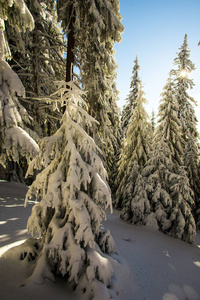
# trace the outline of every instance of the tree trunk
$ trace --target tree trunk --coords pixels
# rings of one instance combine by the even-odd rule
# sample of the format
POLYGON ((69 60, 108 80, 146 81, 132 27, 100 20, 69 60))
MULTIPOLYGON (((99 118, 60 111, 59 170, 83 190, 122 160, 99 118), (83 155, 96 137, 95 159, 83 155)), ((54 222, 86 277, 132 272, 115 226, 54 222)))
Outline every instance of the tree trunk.
MULTIPOLYGON (((73 4, 71 4, 70 9, 70 14, 69 14, 71 17, 68 29, 67 42, 67 51, 66 70, 66 82, 72 81, 73 79, 73 72, 74 56, 74 52, 73 52, 75 44, 74 31, 74 26, 75 18, 73 10, 73 4)), ((66 106, 63 106, 63 115, 65 111, 66 110, 66 106)))
MULTIPOLYGON (((38 54, 39 56, 38 50, 39 44, 37 32, 38 30, 38 25, 36 21, 35 23, 35 28, 33 32, 33 59, 32 63, 33 67, 33 77, 34 91, 35 97, 39 97, 39 76, 38 59, 38 54)), ((34 116, 37 125, 35 126, 38 128, 40 127, 40 123, 39 108, 39 103, 36 99, 33 106, 34 116)))
POLYGON ((68 38, 67 47, 67 54, 66 71, 66 82, 73 80, 73 73, 74 55, 74 51, 73 53, 75 43, 74 32, 74 26, 75 18, 73 10, 73 6, 71 3, 70 12, 71 19, 70 21, 68 31, 69 31, 68 33, 67 40, 68 38))

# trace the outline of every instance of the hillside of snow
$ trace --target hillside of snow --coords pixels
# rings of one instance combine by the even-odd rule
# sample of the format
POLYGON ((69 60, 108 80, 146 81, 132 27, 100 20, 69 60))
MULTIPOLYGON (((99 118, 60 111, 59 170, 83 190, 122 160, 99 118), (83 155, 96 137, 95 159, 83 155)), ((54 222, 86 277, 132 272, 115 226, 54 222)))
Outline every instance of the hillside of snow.
MULTIPOLYGON (((149 229, 143 226, 136 226, 122 221, 119 216, 120 211, 114 211, 114 214, 107 213, 107 220, 101 225, 110 230, 116 244, 117 250, 117 254, 113 254, 114 269, 115 273, 111 285, 111 294, 115 300, 200 300, 200 234, 197 232, 196 241, 196 245, 191 245, 167 236, 160 232, 149 229)), ((73 300, 82 300, 79 295, 71 292, 71 287, 61 278, 57 278, 56 283, 46 280, 44 284, 38 285, 31 283, 26 280, 30 273, 26 259, 20 259, 23 243, 29 236, 26 230, 26 224, 34 202, 29 202, 26 208, 24 208, 24 199, 27 189, 25 186, 16 183, 0 182, 0 289, 0 300, 12 300, 17 299, 24 300, 33 299, 42 300, 46 299, 51 300, 62 300, 66 299, 73 300)))

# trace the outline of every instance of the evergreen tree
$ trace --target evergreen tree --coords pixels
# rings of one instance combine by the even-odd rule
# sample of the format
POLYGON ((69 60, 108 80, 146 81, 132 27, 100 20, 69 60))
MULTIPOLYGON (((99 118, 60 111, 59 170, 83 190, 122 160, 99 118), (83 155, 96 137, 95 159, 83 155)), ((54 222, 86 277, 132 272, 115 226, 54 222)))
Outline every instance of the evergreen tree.
POLYGON ((172 70, 171 73, 174 77, 175 87, 175 95, 177 99, 178 103, 178 116, 181 122, 182 131, 182 135, 184 140, 184 146, 183 150, 184 156, 184 164, 186 164, 186 170, 188 174, 190 183, 192 187, 195 197, 195 201, 197 201, 195 211, 199 206, 199 202, 196 196, 198 192, 197 184, 193 183, 197 181, 196 176, 196 171, 195 171, 198 167, 198 160, 194 159, 191 163, 193 167, 193 172, 191 172, 190 165, 186 158, 190 157, 191 153, 190 149, 191 149, 190 145, 193 144, 194 149, 193 151, 198 155, 199 150, 197 124, 197 119, 195 115, 195 111, 194 106, 196 103, 194 99, 187 92, 189 88, 192 89, 194 85, 193 80, 189 78, 189 74, 195 69, 195 66, 190 59, 190 51, 188 46, 187 37, 187 33, 184 38, 183 45, 180 47, 180 51, 174 61, 174 63, 177 67, 177 69, 172 70), (196 166, 194 166, 194 162, 196 162, 196 166), (186 152, 189 151, 189 153, 186 152))
POLYGON ((197 142, 194 138, 194 137, 189 136, 188 139, 186 146, 185 151, 183 158, 184 166, 186 167, 187 173, 188 179, 189 177, 190 186, 192 189, 194 194, 195 206, 193 207, 193 211, 195 219, 196 219, 197 229, 199 229, 200 223, 199 225, 200 215, 200 184, 199 177, 200 179, 199 162, 199 147, 197 142))
MULTIPOLYGON (((197 198, 195 198, 195 203, 194 214, 196 222, 196 227, 199 231, 200 227, 200 196, 197 200, 197 198)), ((199 172, 200 168, 200 162, 198 162, 198 166, 199 176, 200 179, 200 170, 199 172)))
MULTIPOLYGON (((36 135, 27 127, 31 125, 31 119, 23 106, 19 102, 18 97, 25 97, 25 89, 16 73, 12 70, 6 61, 11 55, 5 32, 5 22, 9 22, 10 26, 16 27, 16 29, 19 33, 26 30, 26 28, 34 29, 34 21, 24 1, 21 1, 5 1, 0 3, 0 20, 1 24, 0 33, 0 105, 0 129, 1 141, 0 150, 1 162, 6 168, 10 167, 10 174, 8 174, 8 179, 18 179, 22 180, 21 176, 18 172, 20 160, 24 157, 28 160, 36 155, 39 150, 38 146, 34 139, 37 139, 36 135)), ((21 42, 17 39, 18 44, 21 42)))
POLYGON ((62 119, 61 126, 53 136, 42 139, 40 144, 41 151, 38 157, 33 160, 29 167, 29 173, 33 172, 34 168, 41 170, 28 192, 27 199, 33 195, 40 201, 33 207, 31 216, 28 221, 28 229, 31 234, 39 233, 39 238, 28 255, 31 257, 31 252, 36 254, 32 256, 36 264, 31 278, 34 282, 41 283, 46 278, 53 279, 55 274, 65 275, 68 281, 72 282, 84 294, 93 299, 110 299, 108 287, 113 271, 109 256, 103 254, 115 251, 114 241, 108 231, 100 230, 100 224, 105 215, 105 209, 112 206, 110 190, 106 180, 107 175, 99 155, 100 150, 92 139, 85 131, 96 122, 84 109, 86 104, 81 97, 82 92, 71 82, 61 82, 59 90, 54 96, 61 96, 60 101, 65 102, 66 109, 62 119))
MULTIPOLYGON (((59 20, 61 20, 63 29, 68 35, 68 50, 67 75, 73 70, 73 65, 77 65, 80 70, 80 77, 82 86, 87 92, 87 99, 89 106, 89 114, 93 116, 99 123, 99 127, 93 130, 93 137, 104 153, 107 170, 111 173, 115 151, 117 139, 115 135, 119 122, 118 110, 116 104, 117 93, 115 84, 116 72, 116 63, 114 57, 114 42, 119 42, 121 39, 121 34, 123 27, 120 21, 122 16, 119 13, 119 0, 112 1, 108 0, 100 1, 101 0, 90 1, 76 1, 76 2, 60 0, 57 5, 59 20), (113 118, 113 108, 115 117, 113 118)), ((73 77, 73 73, 67 76, 66 80, 68 81, 73 77)))
POLYGON ((182 138, 181 131, 181 123, 178 117, 178 110, 179 108, 178 103, 174 95, 174 85, 170 78, 169 78, 165 86, 163 91, 162 96, 160 103, 158 115, 158 125, 155 132, 155 141, 159 141, 163 138, 165 139, 170 149, 172 156, 173 162, 177 165, 177 169, 182 165, 182 161, 184 142, 182 138))
MULTIPOLYGON (((181 133, 181 123, 178 117, 178 104, 173 94, 173 82, 169 79, 164 89, 158 115, 158 125, 155 132, 153 151, 149 153, 149 158, 146 162, 142 171, 134 172, 135 178, 132 182, 133 187, 128 186, 132 193, 126 194, 121 216, 123 219, 132 222, 149 226, 157 227, 163 232, 169 235, 193 244, 196 231, 195 222, 192 213, 192 209, 194 204, 193 195, 186 172, 182 166, 182 158, 183 152, 182 147, 183 143, 181 133)), ((127 166, 121 165, 125 168, 121 171, 123 172, 128 169, 127 166)), ((133 137, 136 130, 131 132, 133 137)), ((134 111, 137 112, 138 103, 134 111)), ((129 129, 128 127, 127 138, 129 134, 129 129)))
MULTIPOLYGON (((164 139, 163 139, 155 144, 154 149, 150 156, 150 158, 147 162, 142 174, 144 178, 147 193, 150 205, 151 220, 153 216, 157 222, 159 228, 162 232, 174 237, 190 243, 194 242, 196 231, 195 222, 192 213, 191 207, 194 203, 193 198, 193 193, 190 187, 187 175, 183 167, 179 168, 178 174, 172 160, 172 155, 168 145, 164 139)), ((143 223, 145 223, 149 215, 143 214, 143 223)), ((134 217, 139 219, 141 224, 141 215, 134 217)), ((135 209, 137 213, 139 209, 135 209)), ((141 208, 141 203, 138 204, 141 208)))
POLYGON ((196 104, 195 100, 189 95, 187 91, 189 88, 192 89, 194 85, 193 80, 189 78, 189 74, 195 69, 195 66, 190 59, 190 51, 188 46, 187 37, 187 33, 184 38, 183 45, 179 48, 180 52, 177 53, 177 57, 174 60, 174 64, 178 68, 171 70, 171 73, 174 77, 174 84, 175 82, 174 90, 175 96, 178 102, 178 116, 181 122, 182 130, 183 137, 186 145, 186 143, 189 135, 196 137, 198 136, 197 127, 197 121, 193 105, 197 105, 196 104))
POLYGON ((123 134, 126 134, 128 127, 129 122, 132 115, 132 111, 135 107, 138 94, 139 88, 141 84, 141 81, 139 77, 139 73, 140 67, 138 63, 138 58, 136 55, 136 58, 134 62, 134 66, 132 71, 132 75, 130 87, 130 91, 128 97, 126 101, 127 102, 125 106, 123 107, 122 116, 122 126, 123 134))
POLYGON ((150 152, 152 135, 151 126, 148 119, 148 116, 145 110, 144 105, 146 102, 142 88, 141 86, 139 89, 137 98, 135 102, 135 108, 132 112, 132 115, 129 124, 126 136, 122 144, 122 147, 119 164, 118 175, 116 181, 118 188, 116 192, 115 202, 114 203, 115 207, 120 208, 122 207, 124 201, 126 201, 126 186, 130 181, 132 185, 132 191, 134 188, 135 181, 128 179, 132 171, 131 170, 135 164, 142 168, 145 164, 147 160, 149 152, 150 152))
POLYGON ((141 174, 140 168, 137 164, 130 169, 128 184, 126 186, 124 196, 125 201, 124 199, 122 210, 120 216, 122 219, 137 224, 146 224, 148 220, 148 218, 150 214, 150 205, 147 194, 145 186, 145 182, 143 177, 141 174))
POLYGON ((7 25, 7 33, 9 38, 9 42, 13 58, 11 62, 12 69, 17 73, 26 89, 26 99, 23 103, 26 107, 34 121, 33 126, 34 130, 41 136, 49 134, 55 129, 58 122, 54 122, 61 117, 57 110, 53 112, 53 107, 47 103, 40 97, 48 96, 57 90, 54 82, 57 80, 63 80, 65 76, 65 61, 63 57, 64 50, 65 48, 63 34, 57 20, 56 10, 50 6, 49 1, 37 0, 33 1, 26 1, 28 7, 35 21, 35 27, 32 31, 28 31, 22 34, 20 45, 16 44, 16 38, 19 35, 13 27, 7 25), (35 100, 35 98, 40 98, 39 100, 35 100))
POLYGON ((151 121, 152 132, 154 133, 155 132, 156 124, 155 119, 156 119, 155 115, 155 111, 153 110, 152 112, 150 121, 151 121))
MULTIPOLYGON (((54 96, 59 95, 61 104, 63 108, 63 116, 60 129, 52 136, 42 139, 40 155, 32 162, 29 169, 31 173, 35 168, 41 170, 26 197, 36 196, 40 202, 34 206, 28 222, 28 229, 33 235, 36 231, 40 237, 37 243, 33 243, 31 251, 37 254, 33 257, 36 261, 34 271, 31 277, 35 282, 42 282, 45 277, 52 278, 57 274, 63 275, 70 281, 89 299, 111 299, 108 288, 113 272, 110 255, 103 254, 115 251, 114 241, 108 231, 100 231, 100 224, 105 215, 105 209, 112 205, 110 189, 106 181, 107 173, 98 154, 102 151, 97 147, 92 136, 96 136, 94 130, 95 119, 87 114, 86 102, 80 96, 81 92, 73 82, 73 65, 77 63, 82 55, 88 52, 87 46, 82 44, 85 31, 88 35, 86 42, 90 39, 103 47, 103 33, 112 39, 111 31, 102 25, 101 18, 105 21, 116 14, 111 10, 115 2, 106 1, 102 2, 88 1, 57 1, 57 6, 59 19, 62 23, 62 27, 67 36, 66 82, 61 82, 59 92, 53 93, 51 101, 55 101, 54 96), (100 14, 98 17, 93 9, 96 4, 100 14)), ((119 36, 117 25, 112 32, 119 36)), ((97 54, 96 63, 102 59, 97 54)), ((87 94, 83 97, 87 100, 87 94)))

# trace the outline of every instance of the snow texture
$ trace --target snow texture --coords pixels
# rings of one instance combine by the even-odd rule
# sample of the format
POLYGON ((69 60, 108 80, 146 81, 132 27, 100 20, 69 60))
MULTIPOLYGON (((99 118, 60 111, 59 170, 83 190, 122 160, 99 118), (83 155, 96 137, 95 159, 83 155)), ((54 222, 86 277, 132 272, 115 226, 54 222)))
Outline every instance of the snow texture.
POLYGON ((35 141, 29 135, 25 125, 31 124, 31 120, 26 111, 22 106, 16 96, 25 97, 25 89, 16 73, 11 69, 9 65, 5 60, 9 51, 9 47, 4 34, 5 26, 4 21, 8 19, 9 13, 12 10, 18 14, 15 19, 9 19, 9 22, 19 30, 24 31, 28 28, 32 30, 34 26, 34 21, 24 1, 20 0, 12 1, 11 0, 0 4, 0 25, 1 23, 0 32, 0 133, 3 143, 1 153, 0 161, 4 166, 7 162, 7 159, 19 162, 20 155, 25 156, 28 160, 38 154, 39 148, 35 141))
MULTIPOLYGON (((119 219, 119 211, 114 211, 114 214, 107 213, 107 221, 102 225, 110 230, 116 243, 118 254, 112 254, 113 260, 108 259, 112 264, 114 272, 109 289, 113 300, 142 300, 146 299, 151 300, 159 299, 166 300, 182 300, 186 299, 191 300, 200 300, 200 288, 199 284, 200 270, 200 234, 197 232, 196 241, 197 245, 191 245, 181 241, 162 234, 159 231, 151 230, 143 226, 129 224, 119 219)), ((57 299, 84 300, 88 299, 81 289, 73 293, 73 286, 69 284, 62 278, 57 278, 54 283, 46 279, 43 285, 36 285, 27 280, 31 273, 34 267, 34 262, 30 265, 31 257, 36 254, 30 252, 33 248, 29 238, 25 245, 23 243, 28 237, 26 229, 26 223, 34 203, 28 202, 27 207, 24 209, 24 201, 27 188, 21 184, 4 182, 0 182, 0 283, 0 300, 14 300, 19 297, 21 300, 34 299, 41 300, 46 299, 53 300, 57 299)), ((101 293, 97 300, 105 300, 104 295, 101 293)), ((83 287, 85 286, 83 278, 83 287)), ((95 282, 92 287, 95 288, 95 282)))
POLYGON ((33 157, 39 152, 39 148, 37 144, 34 140, 29 134, 31 131, 26 128, 25 123, 29 124, 31 123, 31 119, 26 111, 19 102, 16 96, 17 95, 22 97, 25 96, 25 91, 23 86, 19 78, 15 72, 13 72, 8 63, 0 59, 0 121, 1 131, 3 138, 3 147, 4 151, 1 160, 3 164, 5 162, 7 157, 15 161, 19 162, 20 155, 25 156, 28 160, 33 157))

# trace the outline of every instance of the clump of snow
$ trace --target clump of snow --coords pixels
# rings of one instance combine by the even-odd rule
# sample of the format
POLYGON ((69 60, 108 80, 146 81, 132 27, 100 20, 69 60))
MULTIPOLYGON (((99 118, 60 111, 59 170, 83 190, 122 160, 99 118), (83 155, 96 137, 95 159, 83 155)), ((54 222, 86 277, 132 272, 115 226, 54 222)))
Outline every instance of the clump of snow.
POLYGON ((146 223, 145 225, 150 228, 156 230, 160 229, 159 228, 158 225, 157 220, 154 213, 153 212, 149 214, 146 219, 146 223))
POLYGON ((19 162, 19 154, 25 157, 32 158, 36 156, 39 152, 39 148, 38 144, 34 141, 26 131, 21 128, 17 126, 14 126, 16 127, 6 129, 5 132, 5 137, 4 146, 7 152, 7 156, 10 157, 14 158, 15 161, 19 162))
MULTIPOLYGON (((12 70, 7 62, 3 60, 0 60, 0 86, 2 86, 4 82, 5 83, 10 93, 17 93, 18 96, 25 97, 25 89, 21 81, 16 73, 12 70)), ((3 90, 6 96, 8 96, 7 93, 9 92, 5 91, 5 87, 3 87, 3 90)))
POLYGON ((1 154, 1 162, 4 166, 8 158, 9 159, 19 162, 19 157, 22 156, 26 157, 28 160, 38 154, 39 148, 36 142, 31 136, 31 130, 26 128, 25 124, 31 124, 31 119, 24 107, 20 104, 16 96, 16 95, 24 97, 25 95, 25 90, 19 78, 16 73, 12 70, 7 62, 1 59, 0 60, 0 118, 1 132, 3 140, 3 150, 1 154))

